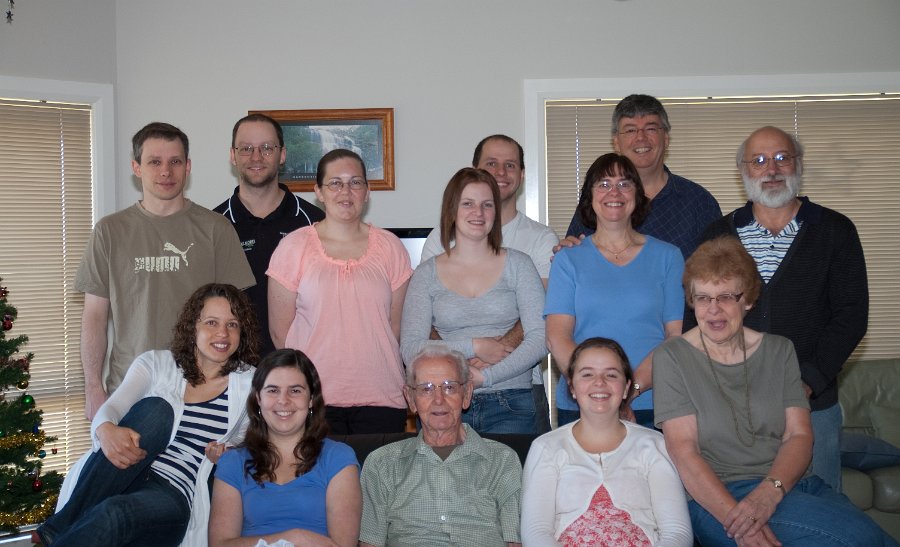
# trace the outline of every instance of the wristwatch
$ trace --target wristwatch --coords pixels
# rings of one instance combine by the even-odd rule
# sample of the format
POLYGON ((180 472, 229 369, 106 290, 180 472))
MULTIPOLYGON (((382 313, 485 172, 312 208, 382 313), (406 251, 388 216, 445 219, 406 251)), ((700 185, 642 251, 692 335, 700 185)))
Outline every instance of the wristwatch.
POLYGON ((782 493, 784 493, 784 489, 782 481, 772 477, 767 477, 763 480, 765 480, 772 483, 775 488, 781 490, 782 493))

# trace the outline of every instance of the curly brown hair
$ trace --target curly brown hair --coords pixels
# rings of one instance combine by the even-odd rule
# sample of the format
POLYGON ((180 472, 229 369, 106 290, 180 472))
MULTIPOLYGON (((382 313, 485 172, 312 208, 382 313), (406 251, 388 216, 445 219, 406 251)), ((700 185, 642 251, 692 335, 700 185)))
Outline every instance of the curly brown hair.
POLYGON ((269 374, 276 368, 285 367, 295 368, 303 374, 310 391, 311 412, 306 421, 304 431, 293 451, 295 461, 295 477, 307 472, 315 465, 323 446, 324 439, 328 433, 328 426, 325 415, 325 405, 318 374, 311 360, 301 351, 289 348, 274 351, 261 360, 254 374, 247 402, 249 423, 242 446, 250 452, 250 458, 244 463, 244 472, 260 485, 264 481, 275 482, 275 471, 281 462, 277 451, 268 439, 268 426, 261 414, 259 398, 269 374))
POLYGON ((208 298, 223 297, 230 303, 231 311, 240 323, 240 337, 239 346, 220 371, 220 376, 225 376, 237 370, 246 370, 259 359, 259 327, 255 311, 249 299, 244 292, 229 284, 211 283, 200 287, 188 298, 173 329, 173 338, 170 348, 176 363, 182 369, 184 378, 193 386, 203 384, 205 379, 197 363, 196 328, 202 310, 208 298))

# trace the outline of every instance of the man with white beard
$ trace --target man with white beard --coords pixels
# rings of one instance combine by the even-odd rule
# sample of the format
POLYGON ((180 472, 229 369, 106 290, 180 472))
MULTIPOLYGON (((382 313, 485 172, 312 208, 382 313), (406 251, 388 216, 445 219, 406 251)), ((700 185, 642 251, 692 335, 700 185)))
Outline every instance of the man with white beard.
POLYGON ((865 261, 859 237, 853 222, 844 215, 799 196, 802 183, 803 148, 795 137, 775 127, 767 126, 754 131, 739 147, 736 158, 749 200, 747 204, 710 225, 703 236, 706 240, 725 234, 737 236, 756 262, 763 284, 758 301, 747 313, 743 324, 753 329, 787 337, 794 343, 805 391, 809 398, 814 436, 812 471, 837 491, 841 489, 840 438, 842 416, 837 393, 837 375, 866 332, 869 300, 865 261))

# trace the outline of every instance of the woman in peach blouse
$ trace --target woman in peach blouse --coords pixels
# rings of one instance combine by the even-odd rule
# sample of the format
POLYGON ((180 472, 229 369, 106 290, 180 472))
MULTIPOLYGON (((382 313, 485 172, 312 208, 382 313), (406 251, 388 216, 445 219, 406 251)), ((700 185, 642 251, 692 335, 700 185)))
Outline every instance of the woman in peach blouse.
POLYGON ((328 422, 332 433, 343 434, 399 432, 405 430, 406 406, 402 393, 404 377, 398 342, 401 312, 408 281, 412 273, 408 254, 399 239, 389 232, 361 221, 369 195, 364 161, 353 151, 338 149, 325 154, 318 164, 315 192, 325 209, 326 220, 297 230, 282 239, 269 264, 269 311, 270 333, 276 347, 300 349, 315 363, 321 378, 328 422))

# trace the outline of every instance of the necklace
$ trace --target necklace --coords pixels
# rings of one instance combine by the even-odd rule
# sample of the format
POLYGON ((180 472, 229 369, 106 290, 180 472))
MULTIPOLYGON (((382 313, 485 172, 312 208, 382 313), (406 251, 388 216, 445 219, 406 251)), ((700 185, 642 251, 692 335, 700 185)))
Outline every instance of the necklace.
POLYGON ((743 330, 741 330, 740 337, 740 344, 743 351, 743 362, 739 364, 743 365, 745 385, 745 408, 750 434, 750 442, 746 442, 741 434, 736 409, 731 399, 725 392, 720 382, 708 350, 702 331, 700 333, 701 343, 706 356, 708 364, 720 393, 723 398, 729 406, 733 420, 734 428, 737 438, 742 445, 749 448, 755 445, 754 427, 752 420, 750 401, 750 383, 747 360, 746 346, 743 335, 743 330))
POLYGON ((616 261, 619 259, 619 255, 622 254, 637 244, 629 238, 629 244, 617 251, 616 251, 601 244, 597 238, 594 238, 593 240, 596 246, 605 251, 613 256, 616 261))

